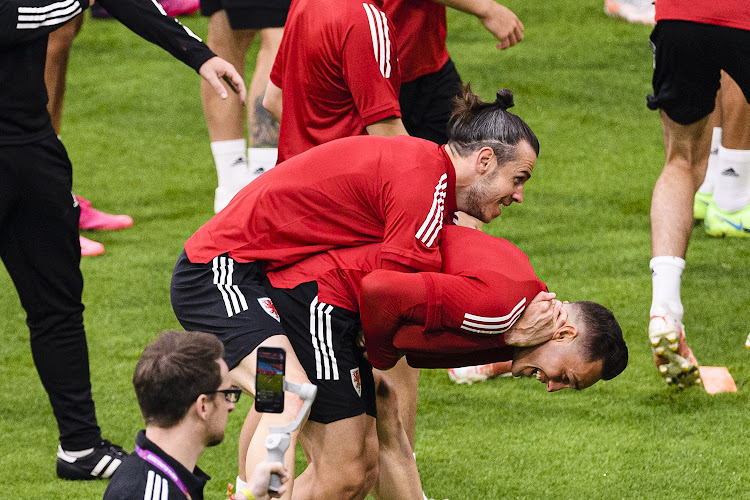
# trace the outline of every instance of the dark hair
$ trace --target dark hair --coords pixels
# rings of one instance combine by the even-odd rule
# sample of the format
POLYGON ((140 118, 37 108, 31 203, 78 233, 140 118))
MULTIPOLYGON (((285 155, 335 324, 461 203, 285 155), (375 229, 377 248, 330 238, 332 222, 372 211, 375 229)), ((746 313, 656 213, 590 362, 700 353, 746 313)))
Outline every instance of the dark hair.
POLYGON ((465 156, 484 147, 492 147, 500 166, 517 158, 516 146, 521 141, 526 141, 534 150, 538 157, 539 151, 539 142, 532 130, 521 118, 507 111, 513 104, 513 93, 506 88, 497 92, 497 99, 491 103, 484 102, 471 91, 470 84, 466 84, 462 89, 462 95, 453 98, 454 109, 447 125, 448 144, 459 156, 465 156))
POLYGON ((588 353, 589 361, 601 359, 603 363, 602 372, 602 379, 609 380, 620 374, 627 367, 628 357, 628 350, 623 337, 621 327, 611 311, 600 304, 588 301, 580 301, 574 303, 584 324, 583 329, 585 334, 582 338, 584 351, 588 353))
POLYGON ((217 362, 225 353, 221 342, 216 336, 199 332, 183 332, 170 330, 163 332, 145 348, 136 366, 133 378, 133 383, 143 418, 146 423, 164 428, 174 427, 185 416, 189 408, 200 394, 217 390, 222 383, 220 366, 217 362))

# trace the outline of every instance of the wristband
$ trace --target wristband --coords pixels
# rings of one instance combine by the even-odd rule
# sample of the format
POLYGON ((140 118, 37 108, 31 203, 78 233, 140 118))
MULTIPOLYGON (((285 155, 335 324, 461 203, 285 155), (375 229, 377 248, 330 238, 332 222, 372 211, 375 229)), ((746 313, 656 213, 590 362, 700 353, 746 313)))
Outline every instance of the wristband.
POLYGON ((256 500, 255 496, 249 488, 245 487, 239 490, 239 492, 243 494, 247 499, 248 500, 256 500))

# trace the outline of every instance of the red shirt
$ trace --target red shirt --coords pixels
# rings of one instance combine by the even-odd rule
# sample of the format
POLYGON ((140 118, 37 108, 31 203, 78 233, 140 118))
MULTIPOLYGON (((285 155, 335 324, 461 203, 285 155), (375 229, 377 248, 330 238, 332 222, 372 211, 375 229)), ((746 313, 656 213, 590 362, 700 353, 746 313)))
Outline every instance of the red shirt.
POLYGON ((411 366, 464 366, 473 362, 472 356, 490 353, 489 360, 509 359, 513 349, 506 349, 503 334, 511 328, 537 293, 546 289, 546 285, 537 278, 525 254, 509 242, 472 229, 448 225, 442 231, 440 247, 443 258, 442 273, 424 273, 412 274, 379 270, 378 245, 338 250, 315 256, 288 268, 267 275, 276 288, 291 288, 301 283, 317 279, 319 301, 360 312, 370 363, 377 368, 390 368, 398 359, 398 350, 405 350, 411 366))
POLYGON ((656 11, 655 21, 666 20, 681 20, 727 27, 750 30, 750 2, 746 0, 657 0, 655 3, 656 11))
POLYGON ((336 248, 358 246, 382 241, 382 258, 416 270, 439 270, 442 262, 438 246, 441 229, 445 221, 451 221, 456 210, 455 171, 443 148, 429 141, 407 136, 392 137, 358 136, 330 142, 298 155, 267 172, 241 190, 226 208, 212 218, 187 240, 185 248, 189 260, 194 263, 208 263, 215 257, 226 253, 237 262, 263 261, 268 270, 295 263, 309 256, 336 248))
POLYGON ((402 81, 409 82, 427 74, 436 72, 446 64, 449 58, 449 54, 446 47, 447 23, 445 6, 429 0, 384 0, 383 8, 395 26, 399 52, 398 52, 402 81))
POLYGON ((338 138, 366 134, 366 126, 389 117, 401 117, 398 98, 401 81, 394 28, 374 2, 363 2, 359 0, 294 0, 287 18, 282 41, 270 77, 273 84, 282 89, 283 109, 279 136, 278 161, 281 162, 312 147, 338 138))

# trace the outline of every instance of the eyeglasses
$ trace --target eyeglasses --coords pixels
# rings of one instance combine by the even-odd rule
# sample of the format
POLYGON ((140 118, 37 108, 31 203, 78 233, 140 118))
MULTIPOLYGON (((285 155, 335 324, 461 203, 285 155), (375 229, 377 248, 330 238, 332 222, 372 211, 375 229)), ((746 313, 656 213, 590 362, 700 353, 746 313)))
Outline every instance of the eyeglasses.
POLYGON ((242 393, 242 389, 236 386, 233 386, 229 389, 219 390, 213 391, 209 391, 202 394, 209 394, 222 393, 224 396, 226 401, 232 403, 237 403, 239 400, 242 393))

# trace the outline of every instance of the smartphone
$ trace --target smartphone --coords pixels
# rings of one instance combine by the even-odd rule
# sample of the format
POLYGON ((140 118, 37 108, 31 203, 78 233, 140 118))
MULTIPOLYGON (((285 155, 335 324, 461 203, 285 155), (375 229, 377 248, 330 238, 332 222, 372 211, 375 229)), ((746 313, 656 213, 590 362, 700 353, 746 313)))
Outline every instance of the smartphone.
POLYGON ((286 352, 283 348, 267 347, 259 347, 257 353, 255 405, 256 411, 260 412, 275 413, 282 413, 284 409, 284 393, 283 384, 284 380, 286 352))

